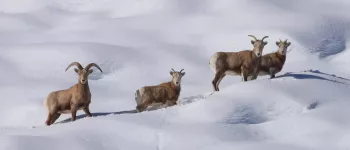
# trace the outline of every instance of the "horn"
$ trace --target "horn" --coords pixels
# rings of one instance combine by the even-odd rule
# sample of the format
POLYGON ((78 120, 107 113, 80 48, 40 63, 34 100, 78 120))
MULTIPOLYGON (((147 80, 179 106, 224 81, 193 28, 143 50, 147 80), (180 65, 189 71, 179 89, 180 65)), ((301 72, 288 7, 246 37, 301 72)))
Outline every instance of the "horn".
POLYGON ((174 72, 177 72, 172 68, 170 69, 174 72))
POLYGON ((254 38, 255 41, 259 40, 254 36, 252 35, 247 35, 249 36, 253 38, 254 38))
POLYGON ((282 41, 279 37, 279 41, 282 42, 282 41))
POLYGON ((288 40, 287 38, 284 42, 286 43, 288 40))
POLYGON ((96 64, 95 63, 91 63, 89 64, 84 68, 88 71, 92 66, 93 68, 93 66, 97 68, 102 72, 103 72, 101 68, 96 64))
POLYGON ((184 69, 183 69, 179 72, 181 73, 184 69))
POLYGON ((270 37, 269 36, 265 36, 260 40, 262 41, 266 38, 270 37))
POLYGON ((77 62, 72 62, 66 69, 65 71, 67 71, 70 67, 75 66, 77 66, 79 70, 82 70, 83 68, 81 64, 77 62))

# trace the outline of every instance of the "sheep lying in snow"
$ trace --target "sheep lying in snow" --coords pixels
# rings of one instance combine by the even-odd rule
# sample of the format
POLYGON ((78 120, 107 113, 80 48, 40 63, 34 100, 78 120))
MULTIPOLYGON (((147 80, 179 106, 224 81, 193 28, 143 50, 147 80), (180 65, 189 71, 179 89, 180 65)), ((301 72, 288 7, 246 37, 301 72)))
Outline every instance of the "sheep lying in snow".
POLYGON ((263 55, 262 58, 261 65, 259 71, 259 76, 268 75, 270 75, 270 78, 274 78, 277 73, 281 71, 283 67, 286 60, 286 55, 288 46, 290 46, 291 42, 287 42, 287 40, 283 41, 279 40, 280 41, 276 41, 276 45, 278 46, 278 50, 276 52, 263 55))
POLYGON ((171 106, 176 105, 181 91, 181 81, 182 77, 186 74, 183 71, 182 73, 183 69, 182 70, 178 72, 173 69, 170 72, 171 77, 172 75, 172 80, 168 82, 162 83, 158 85, 154 86, 145 86, 137 90, 135 94, 135 100, 137 104, 136 109, 137 112, 141 112, 145 110, 148 106, 154 103, 161 103, 167 107, 171 106))
POLYGON ((217 52, 210 57, 209 65, 215 74, 215 76, 212 82, 215 91, 219 91, 219 85, 222 79, 227 75, 238 75, 242 76, 243 81, 246 81, 251 78, 255 79, 258 75, 259 67, 260 67, 261 57, 264 47, 267 43, 266 41, 262 41, 269 36, 265 36, 259 41, 254 35, 247 35, 254 38, 254 42, 252 39, 251 44, 254 46, 252 50, 244 50, 237 52, 217 52))
POLYGON ((59 118, 61 114, 66 113, 72 113, 72 121, 75 121, 77 111, 82 109, 86 113, 88 117, 91 117, 92 115, 89 110, 89 105, 91 101, 91 95, 88 82, 88 75, 94 71, 89 69, 94 66, 102 72, 101 68, 97 64, 93 63, 88 64, 84 69, 79 62, 73 62, 66 68, 66 72, 71 66, 78 66, 73 70, 78 74, 79 78, 78 83, 68 89, 51 92, 43 102, 48 111, 48 116, 46 122, 48 126, 52 124, 59 118))

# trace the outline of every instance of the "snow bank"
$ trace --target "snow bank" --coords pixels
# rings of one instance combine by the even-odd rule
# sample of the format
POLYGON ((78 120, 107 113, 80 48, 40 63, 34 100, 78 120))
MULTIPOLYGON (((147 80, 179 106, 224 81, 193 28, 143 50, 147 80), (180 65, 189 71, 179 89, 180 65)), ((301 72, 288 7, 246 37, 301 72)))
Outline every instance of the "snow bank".
MULTIPOLYGON (((226 0, 212 1, 186 0, 151 1, 123 0, 80 1, 36 0, 19 1, 15 0, 0 0, 0 66, 3 70, 0 76, 0 119, 0 149, 14 150, 25 149, 62 149, 67 147, 78 150, 83 149, 242 149, 346 149, 350 147, 346 142, 349 138, 348 105, 349 78, 350 72, 346 69, 349 38, 348 34, 350 17, 346 12, 350 2, 342 0, 311 0, 306 2, 299 0, 285 2, 276 0, 266 1, 236 1, 226 0), (208 65, 209 58, 215 51, 235 51, 251 48, 249 33, 258 37, 269 36, 264 53, 274 52, 277 48, 274 41, 287 39, 292 42, 285 67, 275 80, 260 76, 258 80, 244 83, 240 82, 240 77, 227 77, 220 83, 221 91, 213 94, 211 82, 214 75, 208 65), (101 73, 95 70, 89 81, 92 93, 91 110, 96 117, 70 122, 70 115, 62 115, 57 124, 45 128, 46 111, 42 105, 42 100, 52 91, 67 88, 77 82, 76 74, 71 70, 63 72, 71 61, 78 61, 85 65, 91 62, 98 63, 105 73, 101 73), (185 71, 179 106, 135 114, 134 91, 143 85, 151 85, 170 80, 169 72, 172 68, 185 71)), ((79 118, 85 116, 79 111, 79 118)))

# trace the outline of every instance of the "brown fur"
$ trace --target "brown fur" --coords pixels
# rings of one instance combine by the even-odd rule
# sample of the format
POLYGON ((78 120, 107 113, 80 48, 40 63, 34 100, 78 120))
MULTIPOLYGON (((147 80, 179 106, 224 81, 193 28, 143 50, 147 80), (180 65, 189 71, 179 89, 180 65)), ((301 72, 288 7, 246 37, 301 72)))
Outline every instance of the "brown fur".
POLYGON ((218 87, 222 79, 228 74, 234 75, 238 75, 242 76, 242 81, 247 81, 248 77, 252 77, 255 80, 258 75, 258 73, 261 61, 261 56, 264 46, 268 43, 263 41, 264 39, 268 37, 269 36, 266 36, 260 40, 256 39, 253 35, 252 37, 256 40, 251 42, 254 47, 253 50, 244 50, 237 52, 216 52, 213 56, 212 55, 209 63, 211 68, 215 72, 215 76, 212 82, 215 91, 219 91, 219 87, 218 87))
POLYGON ((136 108, 137 112, 141 112, 145 110, 148 106, 154 103, 161 103, 167 107, 171 106, 176 105, 181 91, 181 79, 185 74, 185 72, 181 72, 182 70, 179 72, 174 71, 169 73, 173 76, 172 81, 162 83, 158 85, 152 86, 145 86, 137 90, 136 93, 135 99, 137 104, 136 108))
POLYGON ((282 70, 286 60, 286 55, 288 46, 290 46, 291 42, 287 42, 287 40, 286 39, 283 43, 280 39, 280 41, 277 41, 276 44, 279 48, 276 52, 267 54, 262 57, 261 68, 260 66, 259 74, 260 76, 265 75, 270 75, 270 78, 274 78, 276 74, 282 70))
POLYGON ((79 82, 73 86, 67 89, 51 92, 48 96, 44 101, 44 105, 48 110, 48 116, 46 121, 46 125, 50 125, 54 123, 58 119, 62 113, 72 113, 72 121, 75 121, 77 111, 82 109, 86 113, 88 117, 92 117, 92 114, 90 113, 89 106, 91 102, 91 93, 89 88, 88 79, 88 75, 92 73, 92 70, 88 70, 93 66, 97 67, 102 73, 102 71, 99 66, 94 63, 88 65, 84 68, 77 62, 73 62, 67 67, 66 72, 71 66, 75 65, 79 68, 74 70, 79 74, 79 82))

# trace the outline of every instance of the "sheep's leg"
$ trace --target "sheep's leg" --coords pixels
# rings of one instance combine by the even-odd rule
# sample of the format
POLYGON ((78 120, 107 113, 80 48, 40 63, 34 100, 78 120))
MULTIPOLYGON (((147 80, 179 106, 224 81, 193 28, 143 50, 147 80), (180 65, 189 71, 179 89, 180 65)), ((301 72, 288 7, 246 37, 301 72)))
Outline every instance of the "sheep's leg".
POLYGON ((257 75, 255 74, 253 75, 248 77, 248 80, 256 80, 257 79, 257 75))
POLYGON ((55 118, 55 114, 57 114, 57 108, 56 107, 52 107, 52 108, 53 109, 49 110, 48 115, 47 122, 46 120, 46 125, 50 126, 54 121, 53 121, 55 118))
POLYGON ((167 107, 168 100, 163 101, 160 103, 162 103, 161 106, 163 108, 167 107))
POLYGON ((248 76, 247 79, 249 81, 253 80, 255 78, 252 76, 248 76))
POLYGON ((274 68, 270 68, 269 71, 271 80, 273 78, 275 78, 275 69, 274 68))
POLYGON ((214 90, 215 91, 219 91, 219 87, 218 89, 219 83, 221 80, 225 75, 223 71, 219 71, 217 72, 216 72, 215 76, 212 82, 214 90))
POLYGON ((246 69, 242 68, 241 77, 242 75, 242 79, 245 83, 247 81, 248 75, 248 71, 246 69))
POLYGON ((170 107, 176 105, 177 104, 176 101, 168 100, 167 99, 166 106, 166 107, 170 107))
POLYGON ((214 90, 214 91, 218 91, 217 87, 217 83, 219 79, 220 76, 218 71, 215 75, 214 80, 213 78, 212 83, 214 90))
POLYGON ((216 85, 217 90, 220 91, 219 89, 219 85, 222 80, 226 75, 225 73, 221 75, 216 85))
POLYGON ((255 67, 254 70, 254 71, 252 75, 252 79, 250 80, 256 80, 260 72, 260 68, 259 67, 255 67))
POLYGON ((87 107, 83 108, 83 110, 86 114, 88 117, 92 117, 92 114, 90 113, 89 106, 85 106, 87 107))
POLYGON ((137 105, 136 110, 137 112, 141 112, 145 110, 151 103, 152 102, 148 100, 144 100, 140 105, 137 105))
POLYGON ((50 124, 52 124, 59 118, 61 114, 60 113, 56 113, 52 115, 53 117, 50 124))
POLYGON ((45 122, 47 126, 50 126, 51 124, 52 117, 51 113, 48 113, 48 116, 46 122, 45 122))
POLYGON ((76 119, 76 115, 77 111, 78 110, 76 106, 72 105, 74 106, 71 106, 72 122, 73 121, 77 120, 76 119))

